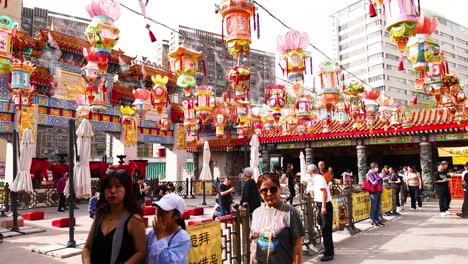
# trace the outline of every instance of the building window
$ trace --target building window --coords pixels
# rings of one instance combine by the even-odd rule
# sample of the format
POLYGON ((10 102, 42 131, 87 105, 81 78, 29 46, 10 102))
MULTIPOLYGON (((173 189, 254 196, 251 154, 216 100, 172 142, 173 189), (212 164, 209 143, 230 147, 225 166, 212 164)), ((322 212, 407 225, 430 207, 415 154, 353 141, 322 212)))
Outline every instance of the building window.
POLYGON ((386 86, 379 86, 374 88, 377 90, 384 91, 386 90, 385 87, 386 86))
POLYGON ((383 52, 380 52, 369 56, 368 59, 369 61, 377 59, 383 58, 383 52))
POLYGON ((386 53, 385 57, 392 60, 399 61, 400 58, 397 56, 392 54, 386 53))
POLYGON ((407 80, 402 78, 395 77, 390 75, 387 75, 387 80, 391 81, 395 81, 400 82, 406 84, 407 80))
POLYGON ((384 68, 384 64, 383 63, 379 63, 381 64, 377 64, 369 67, 368 68, 369 73, 370 71, 382 69, 384 68))
POLYGON ((370 49, 381 48, 382 46, 382 42, 379 41, 379 42, 374 43, 367 46, 368 50, 370 49))
POLYGON ((399 88, 389 86, 388 89, 388 91, 393 93, 407 95, 407 90, 399 88))
POLYGON ((378 31, 372 33, 368 35, 368 39, 370 39, 378 36, 382 36, 382 30, 378 30, 378 31))
POLYGON ((455 58, 456 57, 455 54, 448 52, 444 52, 444 54, 448 57, 455 58))
POLYGON ((394 70, 397 71, 398 69, 399 68, 395 66, 390 64, 386 64, 386 69, 390 70, 394 70))
POLYGON ((385 78, 385 75, 381 74, 383 75, 379 75, 375 76, 369 78, 369 82, 373 82, 377 81, 382 80, 385 78))
POLYGON ((450 40, 454 40, 454 37, 446 33, 442 32, 439 34, 443 37, 450 39, 450 40))

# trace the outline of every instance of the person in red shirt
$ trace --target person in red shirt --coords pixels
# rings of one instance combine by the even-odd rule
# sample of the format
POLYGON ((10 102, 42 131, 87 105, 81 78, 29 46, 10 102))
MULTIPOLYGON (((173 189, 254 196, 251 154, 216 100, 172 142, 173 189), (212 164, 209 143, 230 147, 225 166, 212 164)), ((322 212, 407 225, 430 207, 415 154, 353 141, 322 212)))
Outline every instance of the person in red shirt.
POLYGON ((57 211, 60 212, 64 212, 64 211, 66 207, 66 203, 65 205, 66 198, 64 194, 64 190, 67 182, 68 180, 68 173, 65 173, 58 181, 56 187, 57 193, 60 195, 58 208, 57 211))

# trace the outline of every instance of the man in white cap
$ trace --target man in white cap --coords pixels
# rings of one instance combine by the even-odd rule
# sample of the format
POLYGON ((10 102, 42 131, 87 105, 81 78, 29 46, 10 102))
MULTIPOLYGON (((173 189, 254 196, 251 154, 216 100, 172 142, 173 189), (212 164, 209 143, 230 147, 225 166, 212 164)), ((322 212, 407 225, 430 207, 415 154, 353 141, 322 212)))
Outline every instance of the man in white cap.
POLYGON ((157 263, 187 263, 191 244, 191 240, 190 236, 185 230, 185 223, 182 217, 186 207, 184 200, 179 196, 173 193, 163 196, 156 204, 156 216, 153 221, 153 228, 148 234, 146 239, 147 251, 146 258, 144 263, 154 264, 157 263))

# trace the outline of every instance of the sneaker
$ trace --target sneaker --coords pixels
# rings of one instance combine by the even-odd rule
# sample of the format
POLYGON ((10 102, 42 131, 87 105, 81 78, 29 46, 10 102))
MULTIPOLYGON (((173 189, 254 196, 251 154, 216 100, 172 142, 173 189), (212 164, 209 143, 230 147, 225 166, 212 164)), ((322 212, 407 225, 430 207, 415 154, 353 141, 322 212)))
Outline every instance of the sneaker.
POLYGON ((64 210, 62 209, 58 209, 57 212, 64 212, 64 210))
POLYGON ((445 215, 451 215, 451 214, 448 210, 444 212, 447 214, 445 215))
POLYGON ((396 212, 401 212, 402 211, 401 207, 397 207, 396 212))
POLYGON ((325 255, 321 257, 320 260, 320 261, 324 262, 332 260, 334 257, 333 256, 329 256, 325 255))
POLYGON ((377 220, 377 225, 381 226, 385 226, 384 225, 382 222, 378 221, 377 220))
POLYGON ((377 226, 377 223, 373 221, 372 221, 369 223, 373 226, 377 226))
POLYGON ((444 217, 447 215, 445 212, 441 212, 440 215, 444 217))

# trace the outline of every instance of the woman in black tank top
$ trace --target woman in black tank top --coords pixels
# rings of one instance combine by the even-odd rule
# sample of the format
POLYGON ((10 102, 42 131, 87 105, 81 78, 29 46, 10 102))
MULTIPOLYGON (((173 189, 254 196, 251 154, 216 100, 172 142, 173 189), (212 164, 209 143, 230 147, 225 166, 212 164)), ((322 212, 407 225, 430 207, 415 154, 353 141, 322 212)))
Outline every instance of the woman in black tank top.
POLYGON ((142 217, 137 213, 137 205, 130 178, 125 170, 108 170, 101 183, 100 191, 101 195, 97 203, 97 214, 88 236, 85 246, 83 250, 82 259, 83 263, 140 263, 144 258, 146 252, 145 237, 145 227, 142 217))

